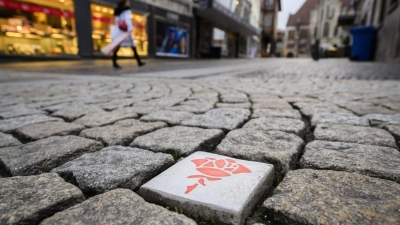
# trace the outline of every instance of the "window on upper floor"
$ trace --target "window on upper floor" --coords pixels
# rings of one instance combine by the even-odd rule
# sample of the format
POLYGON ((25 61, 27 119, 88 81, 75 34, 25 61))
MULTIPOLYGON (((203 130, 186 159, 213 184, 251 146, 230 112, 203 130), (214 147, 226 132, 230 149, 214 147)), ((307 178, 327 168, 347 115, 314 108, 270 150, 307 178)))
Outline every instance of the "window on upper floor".
POLYGON ((314 32, 314 38, 317 38, 318 27, 316 26, 315 25, 314 32))
POLYGON ((272 0, 264 0, 264 5, 267 6, 272 6, 274 1, 272 0))
POLYGON ((328 22, 327 21, 324 25, 323 34, 324 37, 329 37, 329 35, 330 31, 329 33, 330 26, 328 22))
POLYGON ((271 27, 272 25, 272 15, 264 15, 264 27, 271 27))
POLYGON ((339 28, 337 25, 334 30, 334 35, 335 37, 339 35, 339 28))
POLYGON ((296 31, 293 30, 289 31, 288 36, 289 39, 294 39, 295 37, 295 32, 296 31))
POLYGON ((334 18, 335 10, 333 7, 329 6, 327 6, 327 10, 326 17, 328 19, 332 19, 334 18))
POLYGON ((302 29, 300 32, 300 37, 303 39, 308 38, 308 30, 302 29))

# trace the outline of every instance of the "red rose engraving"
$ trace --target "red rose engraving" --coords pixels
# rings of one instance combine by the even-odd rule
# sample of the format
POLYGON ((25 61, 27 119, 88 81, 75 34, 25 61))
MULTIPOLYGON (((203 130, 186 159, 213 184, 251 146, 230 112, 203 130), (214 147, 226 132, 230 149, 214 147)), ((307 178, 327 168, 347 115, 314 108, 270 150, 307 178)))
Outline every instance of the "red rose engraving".
POLYGON ((235 160, 229 159, 221 159, 209 158, 207 157, 203 159, 197 159, 191 160, 196 166, 196 170, 202 174, 200 175, 192 175, 187 178, 193 178, 198 179, 196 183, 187 187, 185 194, 188 194, 195 189, 198 185, 206 186, 205 181, 213 181, 222 180, 222 178, 231 176, 236 174, 247 173, 251 173, 251 170, 241 164, 237 163, 235 160))

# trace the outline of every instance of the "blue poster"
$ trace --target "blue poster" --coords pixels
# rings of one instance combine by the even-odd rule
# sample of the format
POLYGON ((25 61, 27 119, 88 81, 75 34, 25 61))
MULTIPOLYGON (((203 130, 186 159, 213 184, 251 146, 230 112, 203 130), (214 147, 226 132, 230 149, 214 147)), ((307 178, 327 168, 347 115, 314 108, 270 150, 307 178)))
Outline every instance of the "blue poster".
POLYGON ((170 24, 167 24, 163 22, 158 21, 156 24, 156 36, 157 34, 156 43, 156 50, 157 48, 156 56, 182 57, 189 57, 189 38, 188 29, 184 27, 170 24))

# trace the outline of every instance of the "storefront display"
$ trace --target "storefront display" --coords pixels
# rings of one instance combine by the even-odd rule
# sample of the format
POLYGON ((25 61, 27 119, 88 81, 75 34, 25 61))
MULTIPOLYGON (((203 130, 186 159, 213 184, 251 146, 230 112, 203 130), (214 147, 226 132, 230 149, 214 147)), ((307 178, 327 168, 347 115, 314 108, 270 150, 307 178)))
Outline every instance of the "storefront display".
POLYGON ((7 54, 30 55, 49 55, 74 54, 78 54, 77 42, 75 30, 75 22, 73 10, 73 0, 67 0, 48 1, 40 0, 26 0, 22 1, 8 0, 0 0, 0 52, 7 54))
POLYGON ((156 48, 157 50, 156 55, 159 56, 182 57, 189 57, 189 34, 187 28, 159 21, 156 21, 156 48))
MULTIPOLYGON (((91 5, 92 19, 92 25, 93 29, 92 33, 93 43, 93 47, 94 51, 100 53, 101 49, 111 42, 111 37, 110 32, 111 28, 114 24, 114 11, 112 8, 92 3, 91 5)), ((134 29, 132 33, 134 37, 137 50, 139 55, 144 56, 148 56, 148 43, 147 38, 146 25, 147 19, 143 16, 138 14, 132 13, 132 22, 134 26, 134 29)), ((132 56, 133 54, 132 49, 128 47, 121 47, 118 53, 119 56, 132 56)))

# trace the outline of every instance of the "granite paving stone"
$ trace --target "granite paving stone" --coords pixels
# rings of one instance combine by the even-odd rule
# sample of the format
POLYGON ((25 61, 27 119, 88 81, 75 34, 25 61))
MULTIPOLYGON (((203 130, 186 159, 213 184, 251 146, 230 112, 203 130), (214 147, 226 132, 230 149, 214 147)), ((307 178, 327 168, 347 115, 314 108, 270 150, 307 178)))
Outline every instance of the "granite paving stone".
POLYGON ((301 115, 299 112, 299 111, 292 109, 254 109, 254 113, 252 114, 252 118, 268 117, 287 118, 297 119, 301 119, 301 115))
POLYGON ((387 125, 385 128, 398 140, 400 140, 400 125, 387 125))
POLYGON ((381 106, 376 106, 371 104, 365 103, 352 103, 344 105, 344 107, 350 110, 356 114, 362 116, 368 114, 393 114, 397 113, 397 111, 391 110, 381 106))
POLYGON ((19 140, 15 138, 11 135, 9 134, 5 134, 0 132, 0 148, 7 147, 17 146, 22 144, 19 140))
POLYGON ((27 125, 19 128, 15 130, 15 134, 18 138, 29 141, 33 141, 45 138, 52 136, 57 136, 78 135, 85 127, 78 124, 55 121, 56 122, 47 122, 27 125))
POLYGON ((279 131, 267 131, 244 129, 245 128, 231 131, 221 143, 217 147, 214 153, 228 156, 247 160, 270 163, 274 165, 276 174, 286 174, 289 170, 293 170, 295 167, 305 142, 302 139, 295 135, 279 131))
POLYGON ((329 114, 327 113, 336 114, 343 114, 348 113, 346 114, 351 114, 352 112, 346 109, 340 108, 336 106, 319 107, 315 107, 311 106, 309 107, 305 107, 300 109, 300 112, 304 115, 308 117, 311 117, 316 114, 329 114))
POLYGON ((114 125, 110 125, 101 127, 96 127, 83 130, 80 134, 81 137, 92 139, 102 142, 106 146, 119 145, 128 146, 135 138, 139 136, 156 130, 167 126, 167 124, 163 122, 152 122, 148 123, 132 119, 117 121, 114 125))
POLYGON ((122 111, 117 111, 119 112, 99 112, 91 114, 86 115, 74 121, 73 122, 84 126, 89 128, 102 126, 109 125, 121 120, 130 119, 135 119, 139 116, 135 113, 126 113, 122 111))
POLYGON ((28 107, 24 105, 15 105, 17 106, 9 107, 3 107, 6 109, 1 110, 0 113, 0 119, 5 119, 17 117, 30 115, 37 114, 46 114, 46 112, 30 107, 28 107))
POLYGON ((369 126, 369 120, 365 118, 357 116, 353 114, 349 113, 316 113, 318 114, 313 114, 311 118, 311 126, 314 127, 318 124, 343 124, 361 126, 369 126))
POLYGON ((138 189, 141 185, 169 167, 175 162, 173 158, 170 154, 156 153, 142 149, 120 146, 110 146, 98 152, 85 154, 50 171, 55 172, 67 180, 71 180, 85 193, 103 193, 118 188, 126 188, 132 190, 138 189))
POLYGON ((60 177, 57 174, 48 173, 34 176, 19 176, 8 178, 0 178, 0 224, 37 224, 42 220, 53 215, 55 213, 68 208, 85 200, 83 193, 78 188, 71 184, 67 183, 60 177))
POLYGON ((0 172, 4 175, 21 176, 38 174, 47 172, 56 167, 83 154, 91 152, 97 151, 103 148, 103 145, 99 142, 75 136, 54 136, 27 144, 13 147, 0 148, 0 172))
POLYGON ((283 100, 279 99, 280 100, 270 100, 266 101, 266 100, 261 102, 257 102, 253 103, 252 108, 255 109, 292 109, 292 106, 287 102, 283 100))
POLYGON ((183 213, 207 221, 213 221, 217 224, 236 224, 240 225, 244 224, 245 220, 262 196, 272 186, 274 169, 272 165, 256 162, 245 161, 214 154, 203 152, 196 152, 176 164, 145 184, 140 188, 139 193, 145 200, 154 203, 173 208, 176 207, 183 213))
POLYGON ((191 118, 196 115, 188 112, 175 111, 167 110, 160 110, 162 111, 157 111, 144 116, 139 119, 142 121, 151 122, 158 121, 162 121, 167 123, 171 125, 179 125, 183 121, 191 118))
POLYGON ((171 107, 167 107, 166 110, 173 111, 183 111, 192 113, 197 114, 201 114, 205 113, 210 110, 214 108, 214 104, 204 103, 202 104, 197 104, 183 105, 179 105, 171 107))
POLYGON ((104 112, 104 110, 99 107, 92 105, 80 105, 76 106, 71 106, 63 108, 53 113, 52 116, 55 116, 60 117, 66 120, 67 121, 73 121, 79 118, 88 114, 92 114, 100 112, 104 112))
POLYGON ((300 161, 301 168, 306 168, 322 170, 332 170, 352 172, 356 172, 365 175, 390 180, 400 183, 400 157, 400 152, 396 149, 385 147, 368 145, 364 145, 352 143, 331 142, 321 141, 312 141, 305 148, 305 152, 300 161))
POLYGON ((0 130, 1 132, 10 133, 19 128, 30 124, 52 121, 63 121, 62 119, 48 116, 40 114, 35 114, 37 115, 33 115, 23 116, 19 117, 0 120, 0 130))
POLYGON ((275 190, 272 196, 263 203, 263 208, 273 215, 274 219, 285 225, 300 224, 298 225, 319 224, 346 224, 350 225, 369 224, 378 224, 382 225, 391 224, 396 224, 400 219, 400 184, 395 182, 353 173, 338 171, 320 170, 302 169, 300 170, 290 171, 275 190))
POLYGON ((250 115, 250 111, 248 109, 230 108, 216 108, 218 109, 213 109, 209 111, 203 115, 198 115, 188 120, 183 121, 181 125, 189 126, 193 126, 207 128, 213 128, 227 130, 231 130, 236 129, 243 125, 248 119, 250 115))
POLYGON ((212 151, 220 142, 225 136, 223 130, 213 129, 206 129, 191 127, 176 126, 174 127, 164 128, 148 134, 139 137, 134 140, 130 146, 135 147, 146 149, 156 152, 173 153, 177 153, 182 156, 187 156, 194 152, 199 151, 212 151))
POLYGON ((287 118, 272 118, 262 117, 260 118, 252 119, 243 126, 243 128, 266 131, 274 130, 286 132, 295 134, 300 137, 303 138, 305 137, 306 127, 304 122, 300 120, 287 118))
POLYGON ((196 225, 196 222, 185 216, 168 210, 162 207, 148 203, 132 191, 125 189, 116 189, 106 193, 95 196, 83 202, 68 209, 58 213, 51 217, 43 221, 40 225, 54 225, 52 224, 64 225, 77 224, 75 225, 98 224, 129 225, 196 225))
POLYGON ((240 108, 247 109, 251 108, 251 104, 249 103, 217 103, 216 106, 218 108, 240 108))
POLYGON ((305 96, 284 96, 283 99, 288 102, 290 103, 305 102, 312 102, 317 103, 315 102, 319 102, 321 101, 316 98, 309 97, 305 96))
POLYGON ((126 107, 118 108, 112 111, 117 113, 121 112, 129 114, 134 113, 138 114, 139 115, 146 115, 153 112, 160 110, 160 108, 156 107, 137 106, 134 106, 130 107, 126 107))
POLYGON ((339 142, 356 143, 361 144, 381 146, 397 148, 395 140, 388 131, 382 129, 367 127, 355 126, 349 125, 327 124, 320 124, 315 127, 314 135, 316 140, 332 141, 339 142))
POLYGON ((400 114, 395 114, 391 115, 387 114, 368 114, 363 116, 363 117, 369 119, 372 126, 383 126, 389 124, 393 124, 400 125, 400 114))

